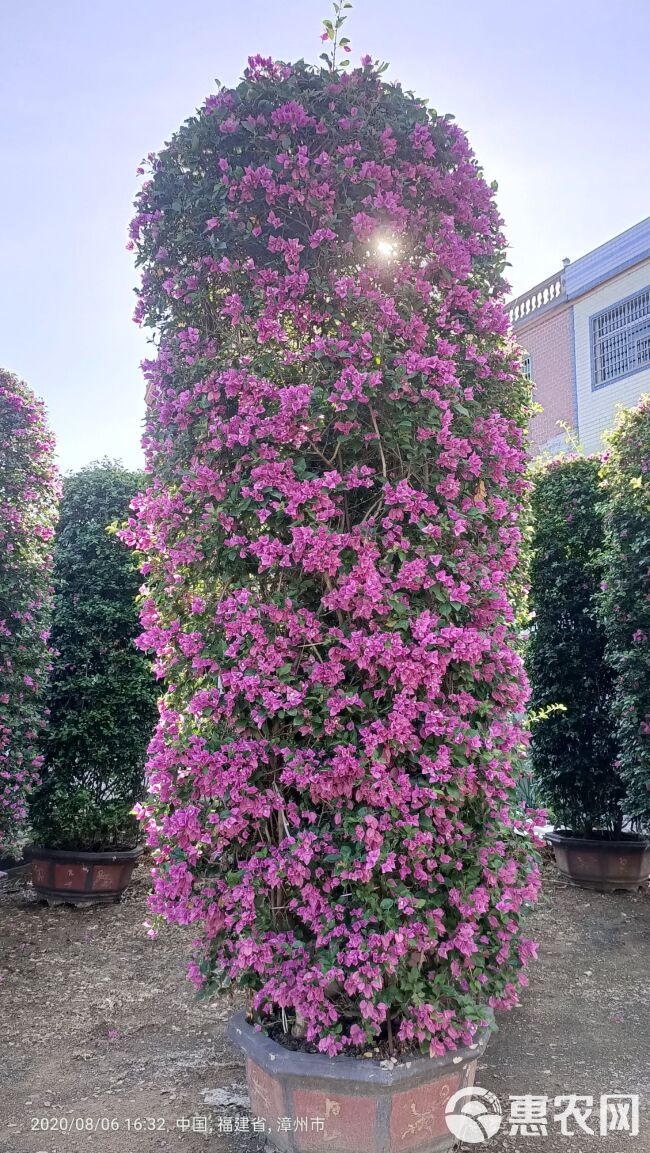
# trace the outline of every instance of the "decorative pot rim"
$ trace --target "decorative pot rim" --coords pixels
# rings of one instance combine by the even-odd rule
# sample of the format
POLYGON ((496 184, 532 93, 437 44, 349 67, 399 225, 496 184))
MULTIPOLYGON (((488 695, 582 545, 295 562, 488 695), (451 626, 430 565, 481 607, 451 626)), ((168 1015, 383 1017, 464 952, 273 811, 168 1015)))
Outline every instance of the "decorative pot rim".
MULTIPOLYGON (((274 1077, 307 1081, 327 1080, 339 1083, 343 1080, 349 1085, 391 1092, 404 1084, 412 1085, 416 1081, 425 1082, 444 1070, 461 1069, 480 1058, 485 1051, 492 1028, 482 1028, 476 1033, 477 1040, 475 1046, 456 1049, 437 1057, 418 1056, 389 1068, 383 1067, 379 1061, 372 1059, 359 1059, 343 1054, 332 1057, 325 1054, 286 1049, 263 1032, 255 1029, 246 1019, 245 1012, 236 1012, 230 1020, 227 1029, 227 1034, 255 1064, 274 1077)), ((493 1023, 492 1010, 485 1010, 485 1017, 493 1023)))
POLYGON ((25 848, 24 855, 26 861, 36 859, 49 859, 87 863, 107 864, 113 862, 122 862, 136 859, 142 854, 144 847, 139 845, 127 850, 115 851, 106 850, 93 852, 92 851, 58 850, 36 845, 30 845, 25 848))
POLYGON ((614 850, 618 852, 627 851, 634 853, 641 853, 650 849, 650 839, 644 835, 630 834, 629 839, 621 840, 610 840, 582 837, 578 837, 567 831, 559 830, 544 833, 544 839, 551 845, 562 845, 569 848, 587 848, 591 850, 600 850, 605 851, 614 850))

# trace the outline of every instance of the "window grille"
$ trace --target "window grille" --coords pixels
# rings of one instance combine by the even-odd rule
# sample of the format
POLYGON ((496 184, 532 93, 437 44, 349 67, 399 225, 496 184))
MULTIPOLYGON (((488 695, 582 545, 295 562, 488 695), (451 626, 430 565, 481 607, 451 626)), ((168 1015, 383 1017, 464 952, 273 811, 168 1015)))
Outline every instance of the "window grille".
POLYGON ((530 355, 527 354, 522 357, 521 366, 522 375, 527 379, 530 380, 532 379, 532 361, 530 355))
POLYGON ((591 318, 592 376, 592 388, 597 389, 615 380, 650 366, 650 286, 640 292, 591 318))

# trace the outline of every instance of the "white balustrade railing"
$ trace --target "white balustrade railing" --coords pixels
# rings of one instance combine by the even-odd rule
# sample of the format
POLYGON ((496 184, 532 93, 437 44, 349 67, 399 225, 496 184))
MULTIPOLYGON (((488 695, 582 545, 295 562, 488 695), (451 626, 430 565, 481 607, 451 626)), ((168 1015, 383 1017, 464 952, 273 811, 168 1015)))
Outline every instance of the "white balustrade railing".
POLYGON ((527 292, 508 302, 506 307, 512 326, 551 303, 556 303, 564 297, 565 293, 564 272, 560 271, 539 284, 527 292))

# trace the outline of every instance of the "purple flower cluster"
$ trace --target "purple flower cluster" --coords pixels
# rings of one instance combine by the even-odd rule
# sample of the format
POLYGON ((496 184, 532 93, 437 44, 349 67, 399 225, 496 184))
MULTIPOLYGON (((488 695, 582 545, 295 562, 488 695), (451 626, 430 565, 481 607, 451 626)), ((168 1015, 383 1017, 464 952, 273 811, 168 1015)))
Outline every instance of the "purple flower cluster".
POLYGON ((54 461, 54 440, 46 425, 44 406, 24 383, 8 371, 0 370, 0 850, 11 851, 25 819, 27 797, 37 780, 42 758, 38 750, 38 738, 44 723, 43 692, 50 661, 48 644, 51 604, 52 543, 59 490, 54 461))
POLYGON ((250 990, 255 1018, 264 1024, 280 1017, 330 1055, 386 1035, 436 1054, 470 1041, 487 1008, 513 1006, 534 946, 521 935, 520 920, 539 887, 529 823, 517 817, 512 790, 525 739, 519 723, 528 689, 514 643, 521 505, 526 496, 523 432, 528 395, 509 341, 501 299, 504 244, 494 200, 462 132, 366 64, 346 75, 255 59, 237 90, 219 90, 150 163, 130 235, 143 271, 137 317, 160 331, 159 356, 145 365, 150 405, 145 443, 150 479, 124 537, 142 553, 146 589, 141 646, 152 653, 166 689, 148 768, 151 797, 139 810, 155 855, 153 913, 197 929, 191 978, 205 990, 235 984, 250 990))

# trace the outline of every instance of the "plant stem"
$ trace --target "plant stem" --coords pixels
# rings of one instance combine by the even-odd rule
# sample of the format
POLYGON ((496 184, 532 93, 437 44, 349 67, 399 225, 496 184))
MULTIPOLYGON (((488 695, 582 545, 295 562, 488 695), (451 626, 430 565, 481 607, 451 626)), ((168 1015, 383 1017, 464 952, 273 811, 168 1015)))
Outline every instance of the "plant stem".
POLYGON ((387 1016, 387 1030, 388 1046, 390 1055, 393 1056, 395 1051, 392 1027, 390 1012, 390 1010, 387 1016))

